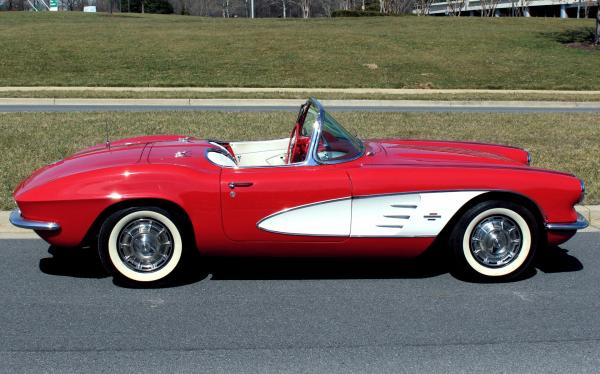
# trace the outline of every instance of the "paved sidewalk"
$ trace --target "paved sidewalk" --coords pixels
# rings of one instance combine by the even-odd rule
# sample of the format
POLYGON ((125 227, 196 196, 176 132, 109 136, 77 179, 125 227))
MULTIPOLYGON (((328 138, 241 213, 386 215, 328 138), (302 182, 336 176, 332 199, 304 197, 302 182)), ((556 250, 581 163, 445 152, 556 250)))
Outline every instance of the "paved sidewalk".
MULTIPOLYGON (((0 211, 0 239, 20 239, 39 238, 33 231, 17 228, 9 223, 9 219, 10 211, 0 211)), ((576 210, 586 218, 591 225, 584 231, 600 231, 600 205, 592 205, 590 206, 577 206, 576 210)))
POLYGON ((206 93, 227 92, 250 93, 275 93, 288 92, 292 93, 303 92, 340 93, 355 94, 450 94, 473 93, 498 94, 562 94, 585 95, 599 95, 600 91, 580 91, 558 90, 506 90, 484 89, 405 89, 383 88, 324 88, 310 87, 306 88, 298 87, 191 87, 93 87, 75 86, 71 87, 55 86, 36 86, 32 87, 0 87, 0 92, 12 92, 21 91, 25 92, 42 91, 108 91, 157 92, 187 92, 185 91, 206 93))
MULTIPOLYGON (((261 106, 269 107, 278 106, 286 107, 293 106, 298 106, 306 101, 302 99, 196 99, 186 98, 164 99, 132 99, 74 98, 0 98, 0 105, 60 105, 71 106, 88 105, 99 106, 103 105, 114 106, 118 105, 129 106, 209 106, 213 107, 224 106, 254 107, 261 106)), ((527 108, 589 108, 600 109, 600 102, 536 101, 472 101, 410 100, 383 100, 352 99, 348 100, 320 100, 324 105, 330 107, 433 107, 437 106, 452 107, 486 107, 495 108, 504 107, 527 108)))
POLYGON ((0 239, 22 239, 39 238, 33 231, 24 229, 18 228, 10 224, 9 219, 10 211, 0 211, 0 239))
MULTIPOLYGON (((0 112, 63 112, 94 111, 143 111, 206 110, 229 111, 295 111, 305 100, 295 99, 129 99, 31 98, 0 98, 0 112)), ((441 101, 419 100, 322 100, 323 104, 332 111, 410 112, 487 112, 510 113, 530 113, 539 112, 543 113, 566 112, 600 112, 600 102, 555 102, 533 101, 441 101)))

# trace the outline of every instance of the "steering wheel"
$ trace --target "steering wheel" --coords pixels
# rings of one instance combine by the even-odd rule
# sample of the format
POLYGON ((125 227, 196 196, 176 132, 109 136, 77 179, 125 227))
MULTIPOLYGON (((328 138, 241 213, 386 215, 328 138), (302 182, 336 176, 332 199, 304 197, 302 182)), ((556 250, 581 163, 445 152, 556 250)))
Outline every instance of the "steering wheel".
POLYGON ((290 139, 288 147, 288 151, 287 155, 286 164, 289 164, 294 162, 298 149, 297 145, 298 141, 297 141, 300 135, 300 129, 301 127, 299 123, 296 123, 290 135, 290 139))

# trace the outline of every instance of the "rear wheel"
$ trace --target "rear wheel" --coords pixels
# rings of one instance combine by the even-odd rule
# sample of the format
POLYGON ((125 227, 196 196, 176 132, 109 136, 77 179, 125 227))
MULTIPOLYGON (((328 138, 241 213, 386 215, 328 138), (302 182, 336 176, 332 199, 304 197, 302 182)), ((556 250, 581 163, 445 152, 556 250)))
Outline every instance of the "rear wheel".
POLYGON ((533 214, 527 209, 522 206, 513 203, 502 201, 487 201, 478 204, 469 209, 458 221, 450 237, 450 243, 453 250, 459 270, 469 276, 481 279, 496 280, 507 280, 518 276, 530 266, 539 242, 539 227, 533 214))
POLYGON ((120 210, 110 215, 100 228, 98 239, 98 249, 101 260, 105 268, 119 281, 133 285, 147 285, 162 284, 170 279, 179 267, 183 253, 182 220, 175 215, 163 209, 155 207, 137 207, 120 210))

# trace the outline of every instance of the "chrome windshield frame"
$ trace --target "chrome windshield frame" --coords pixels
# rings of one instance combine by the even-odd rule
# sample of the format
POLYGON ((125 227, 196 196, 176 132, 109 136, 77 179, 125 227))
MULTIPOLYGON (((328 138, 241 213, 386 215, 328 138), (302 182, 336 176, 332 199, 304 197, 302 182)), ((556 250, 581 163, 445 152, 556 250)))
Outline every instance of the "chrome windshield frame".
POLYGON ((363 156, 365 153, 366 148, 361 139, 354 137, 361 143, 362 147, 359 153, 353 157, 345 159, 324 162, 320 160, 317 155, 318 142, 323 130, 323 123, 325 115, 325 110, 319 100, 313 97, 309 97, 308 102, 318 108, 318 112, 317 121, 318 125, 314 132, 313 132, 307 158, 304 163, 298 163, 305 165, 328 165, 346 163, 357 159, 363 156))

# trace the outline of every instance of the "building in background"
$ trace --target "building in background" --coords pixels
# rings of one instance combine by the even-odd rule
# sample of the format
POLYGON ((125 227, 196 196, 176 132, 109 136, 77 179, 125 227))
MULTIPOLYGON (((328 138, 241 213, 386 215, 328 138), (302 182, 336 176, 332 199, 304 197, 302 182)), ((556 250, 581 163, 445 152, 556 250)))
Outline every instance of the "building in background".
POLYGON ((597 4, 596 0, 457 0, 437 1, 417 0, 415 3, 415 9, 412 13, 424 15, 449 15, 472 16, 490 16, 499 17, 503 16, 544 17, 577 18, 584 18, 595 17, 597 9, 597 4))

